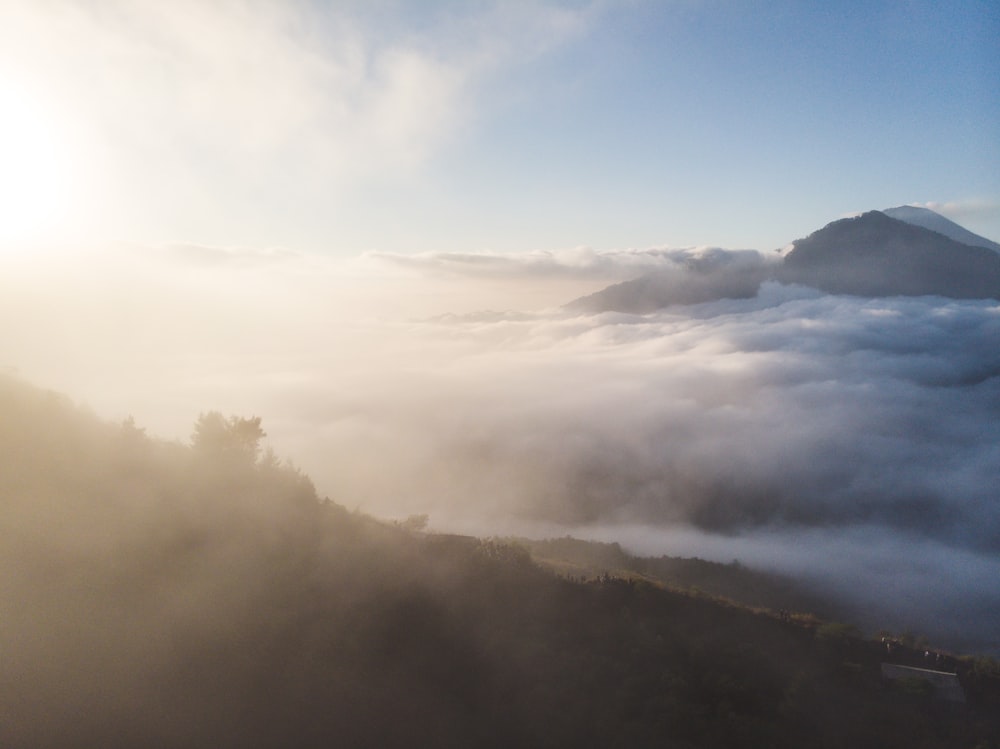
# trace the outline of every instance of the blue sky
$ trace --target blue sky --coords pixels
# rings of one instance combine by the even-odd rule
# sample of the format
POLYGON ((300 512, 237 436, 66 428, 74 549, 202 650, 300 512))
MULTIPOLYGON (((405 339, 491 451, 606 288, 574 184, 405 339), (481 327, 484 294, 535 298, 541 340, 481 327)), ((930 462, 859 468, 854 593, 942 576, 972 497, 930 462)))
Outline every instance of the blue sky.
POLYGON ((928 204, 986 237, 1000 238, 1000 9, 996 2, 715 2, 708 0, 593 2, 153 2, 0 0, 7 21, 0 32, 0 109, 29 125, 0 132, 6 153, 23 154, 0 188, 17 215, 36 217, 9 239, 183 241, 226 246, 281 247, 348 257, 363 252, 514 252, 587 247, 610 249, 707 244, 774 249, 849 212, 912 203, 928 204))

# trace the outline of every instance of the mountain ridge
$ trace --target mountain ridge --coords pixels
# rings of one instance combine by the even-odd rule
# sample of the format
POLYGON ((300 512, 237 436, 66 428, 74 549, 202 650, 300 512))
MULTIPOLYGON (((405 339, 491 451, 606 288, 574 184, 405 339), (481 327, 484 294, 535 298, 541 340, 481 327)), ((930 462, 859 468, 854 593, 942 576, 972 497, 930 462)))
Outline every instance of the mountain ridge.
POLYGON ((902 206, 884 211, 869 211, 857 216, 838 219, 796 241, 777 259, 755 251, 728 251, 716 248, 707 259, 696 258, 673 268, 650 272, 631 280, 612 285, 563 305, 567 310, 592 314, 611 311, 644 315, 665 307, 733 299, 753 298, 764 281, 806 285, 828 293, 872 297, 933 295, 961 299, 1000 299, 1000 244, 976 235, 933 211, 913 206, 902 206))
POLYGON ((793 248, 783 259, 776 279, 786 283, 799 283, 831 293, 873 297, 934 295, 963 299, 988 298, 1000 299, 1000 255, 986 248, 964 244, 933 230, 894 218, 880 211, 870 211, 859 216, 835 221, 793 244, 793 248))

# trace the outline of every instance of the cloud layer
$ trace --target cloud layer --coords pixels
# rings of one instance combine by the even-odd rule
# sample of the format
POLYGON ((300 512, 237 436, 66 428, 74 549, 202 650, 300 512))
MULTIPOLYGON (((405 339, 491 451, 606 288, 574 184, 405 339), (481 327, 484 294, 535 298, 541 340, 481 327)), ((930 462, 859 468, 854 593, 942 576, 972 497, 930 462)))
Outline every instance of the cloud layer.
POLYGON ((372 258, 340 265, 303 255, 189 247, 114 251, 75 267, 66 257, 49 265, 7 263, 1 304, 5 323, 0 332, 7 361, 29 379, 71 393, 113 419, 131 414, 152 432, 184 438, 203 409, 261 416, 278 453, 292 457, 332 499, 385 517, 429 512, 433 526, 486 533, 568 531, 624 540, 645 553, 679 553, 743 561, 817 579, 856 605, 871 623, 889 622, 955 638, 964 626, 968 644, 995 648, 984 617, 1000 608, 1000 375, 1000 308, 993 302, 922 297, 875 299, 824 295, 808 288, 765 282, 756 297, 673 307, 648 315, 573 313, 560 305, 646 265, 675 261, 673 253, 584 253, 575 259, 554 255, 466 258, 372 258))

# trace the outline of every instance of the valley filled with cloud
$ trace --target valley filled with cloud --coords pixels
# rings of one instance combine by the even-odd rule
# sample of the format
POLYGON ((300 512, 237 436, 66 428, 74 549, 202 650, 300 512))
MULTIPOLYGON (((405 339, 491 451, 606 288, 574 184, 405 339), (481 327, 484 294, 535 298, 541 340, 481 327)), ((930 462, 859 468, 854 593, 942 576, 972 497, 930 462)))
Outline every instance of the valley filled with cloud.
POLYGON ((198 413, 209 409, 262 418, 272 446, 311 476, 322 496, 386 519, 426 513, 433 528, 487 535, 572 535, 618 541, 635 552, 734 560, 820 583, 866 626, 916 630, 972 649, 997 651, 994 623, 1000 610, 1000 508, 995 501, 1000 469, 1000 308, 995 300, 959 300, 933 296, 870 298, 828 295, 804 286, 764 280, 756 295, 669 306, 646 314, 582 312, 569 302, 648 270, 666 286, 727 289, 732 266, 768 268, 773 257, 713 249, 413 256, 370 255, 346 262, 295 253, 175 246, 92 249, 42 262, 8 262, 0 295, 3 318, 31 323, 3 328, 6 363, 29 381, 67 393, 108 419, 133 418, 152 433, 186 442, 198 413))

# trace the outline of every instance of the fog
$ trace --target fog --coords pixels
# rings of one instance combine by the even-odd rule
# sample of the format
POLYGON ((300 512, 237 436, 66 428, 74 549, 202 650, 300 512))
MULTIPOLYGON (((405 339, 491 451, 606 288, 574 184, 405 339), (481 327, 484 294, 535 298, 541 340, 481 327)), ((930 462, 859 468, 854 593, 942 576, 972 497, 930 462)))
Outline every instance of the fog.
POLYGON ((383 518, 428 513, 432 528, 485 534, 567 534, 619 541, 632 551, 740 561, 814 580, 847 602, 865 627, 907 628, 981 650, 1000 651, 995 625, 1000 613, 1000 312, 997 302, 930 297, 857 298, 765 281, 753 298, 715 300, 643 314, 580 314, 564 304, 653 269, 680 288, 694 261, 724 252, 706 249, 603 252, 586 249, 521 254, 372 254, 341 262, 296 253, 177 245, 148 247, 122 246, 4 257, 0 281, 0 363, 32 383, 61 390, 112 421, 128 417, 158 436, 187 441, 197 414, 208 409, 262 418, 271 445, 313 478, 320 495, 383 518))

